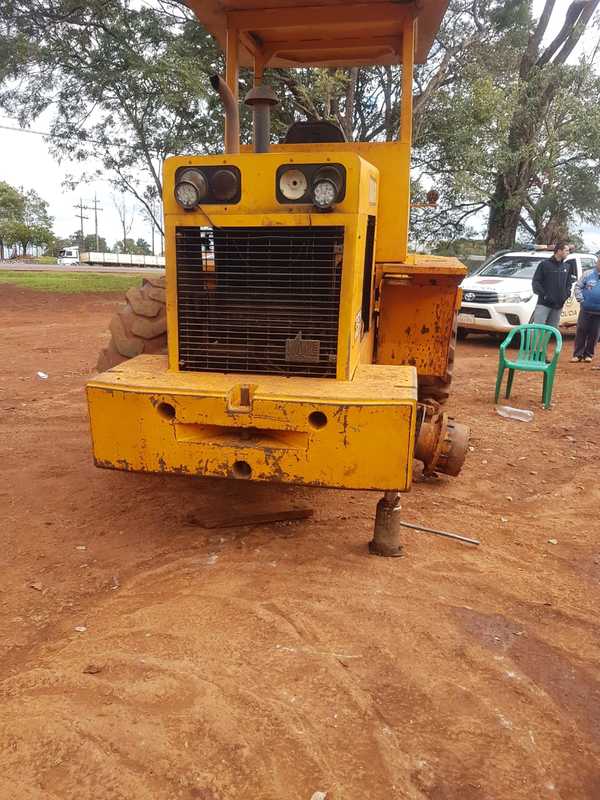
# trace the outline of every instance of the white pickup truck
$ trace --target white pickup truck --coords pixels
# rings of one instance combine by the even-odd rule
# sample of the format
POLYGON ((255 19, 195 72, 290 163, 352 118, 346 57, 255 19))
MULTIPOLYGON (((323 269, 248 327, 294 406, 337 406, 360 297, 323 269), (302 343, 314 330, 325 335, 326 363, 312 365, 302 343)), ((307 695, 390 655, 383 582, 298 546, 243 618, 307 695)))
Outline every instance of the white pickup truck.
MULTIPOLYGON (((463 295, 458 317, 458 337, 463 338, 470 332, 506 333, 516 326, 530 322, 538 299, 532 289, 532 278, 539 263, 552 255, 552 250, 507 251, 491 258, 480 270, 464 279, 462 285, 463 295)), ((597 257, 591 253, 574 252, 569 255, 566 261, 575 263, 578 277, 596 265, 597 257)), ((579 309, 579 305, 572 294, 565 303, 559 325, 566 328, 576 325, 579 309)))

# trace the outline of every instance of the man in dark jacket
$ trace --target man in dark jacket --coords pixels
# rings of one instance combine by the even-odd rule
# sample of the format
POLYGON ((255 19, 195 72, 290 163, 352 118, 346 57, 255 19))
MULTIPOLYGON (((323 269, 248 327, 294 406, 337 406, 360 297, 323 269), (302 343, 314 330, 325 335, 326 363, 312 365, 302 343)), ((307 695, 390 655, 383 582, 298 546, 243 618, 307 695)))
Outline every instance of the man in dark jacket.
POLYGON ((591 362, 593 357, 600 330, 600 255, 595 268, 583 274, 575 286, 575 297, 580 304, 580 309, 577 324, 577 328, 572 361, 578 361, 591 362))
POLYGON ((555 245, 553 256, 539 263, 532 280, 533 292, 538 295, 538 302, 534 312, 532 321, 536 323, 545 324, 558 328, 561 312, 564 304, 570 296, 573 282, 577 279, 576 266, 575 262, 565 264, 565 260, 570 252, 568 242, 560 242, 555 245))

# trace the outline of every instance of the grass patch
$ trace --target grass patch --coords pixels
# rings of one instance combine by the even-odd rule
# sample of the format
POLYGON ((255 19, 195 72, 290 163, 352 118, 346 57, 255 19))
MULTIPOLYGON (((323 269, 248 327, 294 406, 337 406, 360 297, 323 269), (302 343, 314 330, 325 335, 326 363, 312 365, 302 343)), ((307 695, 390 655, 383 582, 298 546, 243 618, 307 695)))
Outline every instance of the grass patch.
POLYGON ((36 264, 45 265, 53 265, 57 264, 57 258, 52 256, 40 256, 32 259, 32 263, 36 264))
POLYGON ((138 275, 124 275, 48 272, 28 272, 0 270, 0 283, 6 283, 16 286, 42 292, 71 293, 100 292, 125 292, 131 287, 141 285, 142 277, 138 275))

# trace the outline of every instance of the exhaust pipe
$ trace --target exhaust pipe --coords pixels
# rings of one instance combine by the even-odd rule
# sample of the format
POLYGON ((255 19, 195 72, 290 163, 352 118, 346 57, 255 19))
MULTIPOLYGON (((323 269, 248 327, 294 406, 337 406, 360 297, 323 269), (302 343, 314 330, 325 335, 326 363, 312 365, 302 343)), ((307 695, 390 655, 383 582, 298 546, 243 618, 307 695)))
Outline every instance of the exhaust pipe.
POLYGON ((223 104, 225 112, 226 123, 225 144, 225 153, 230 154, 240 153, 240 126, 239 109, 231 90, 223 78, 217 74, 210 77, 211 85, 219 94, 223 104))
POLYGON ((251 107, 253 115, 253 127, 254 153, 265 153, 269 152, 270 137, 270 109, 278 103, 278 99, 273 90, 269 85, 261 84, 248 92, 245 99, 245 104, 251 107))

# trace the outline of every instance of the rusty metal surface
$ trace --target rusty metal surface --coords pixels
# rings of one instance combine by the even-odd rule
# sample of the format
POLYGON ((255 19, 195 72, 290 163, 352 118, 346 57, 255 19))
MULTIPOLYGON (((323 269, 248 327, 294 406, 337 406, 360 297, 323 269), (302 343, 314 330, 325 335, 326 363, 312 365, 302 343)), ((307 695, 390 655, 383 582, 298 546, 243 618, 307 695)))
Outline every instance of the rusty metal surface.
POLYGON ((95 460, 99 466, 130 471, 157 472, 232 478, 238 480, 278 481, 318 486, 407 491, 411 485, 416 414, 416 374, 413 368, 360 365, 352 381, 270 376, 256 376, 174 372, 167 369, 165 356, 139 356, 95 378, 87 387, 95 460))
POLYGON ((420 418, 415 449, 415 458, 423 462, 425 475, 440 472, 453 476, 458 475, 463 465, 467 452, 470 433, 468 427, 457 422, 441 411, 434 403, 423 406, 419 406, 420 418))

